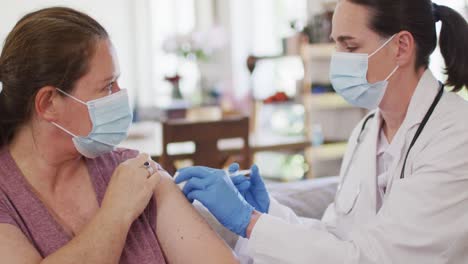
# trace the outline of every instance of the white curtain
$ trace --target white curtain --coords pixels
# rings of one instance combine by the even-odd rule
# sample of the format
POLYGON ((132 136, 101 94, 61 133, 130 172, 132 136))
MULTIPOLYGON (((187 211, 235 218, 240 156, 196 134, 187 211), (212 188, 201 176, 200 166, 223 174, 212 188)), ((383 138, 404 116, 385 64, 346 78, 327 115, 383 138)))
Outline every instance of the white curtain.
POLYGON ((188 69, 193 71, 193 65, 188 66, 180 62, 174 54, 166 54, 163 49, 163 44, 166 39, 175 34, 186 34, 194 30, 196 22, 195 13, 195 0, 141 0, 139 1, 134 1, 135 7, 135 19, 137 63, 137 78, 138 84, 137 99, 139 107, 158 106, 170 103, 171 87, 169 83, 163 79, 167 76, 173 76, 176 72, 180 73, 188 69))

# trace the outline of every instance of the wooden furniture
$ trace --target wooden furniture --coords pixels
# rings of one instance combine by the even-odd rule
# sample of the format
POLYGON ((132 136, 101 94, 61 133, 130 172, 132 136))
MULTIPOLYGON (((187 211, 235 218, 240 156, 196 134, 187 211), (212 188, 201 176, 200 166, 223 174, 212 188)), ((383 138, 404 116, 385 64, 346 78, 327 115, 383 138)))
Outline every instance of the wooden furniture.
POLYGON ((193 165, 197 165, 218 168, 224 167, 230 156, 231 155, 219 149, 218 142, 223 139, 241 138, 244 144, 241 149, 237 151, 239 154, 236 159, 229 161, 235 161, 239 163, 242 168, 248 168, 251 164, 251 157, 249 139, 249 120, 246 116, 236 118, 227 118, 216 121, 190 121, 185 119, 177 120, 169 120, 163 123, 163 127, 162 154, 160 160, 162 166, 172 174, 176 171, 175 161, 179 159, 192 159, 193 165), (182 155, 173 155, 168 152, 168 146, 172 143, 180 143, 182 142, 194 142, 195 146, 194 153, 182 155))
MULTIPOLYGON (((163 142, 162 136, 163 124, 159 122, 138 122, 140 123, 135 123, 130 127, 129 136, 126 140, 119 145, 119 147, 138 150, 140 152, 149 154, 154 160, 160 160, 161 156, 162 156, 163 142)), ((312 143, 304 136, 283 136, 263 134, 250 134, 249 141, 251 153, 266 151, 291 150, 301 150, 310 145, 312 143)), ((224 139, 219 141, 219 149, 223 152, 228 154, 233 153, 237 153, 243 148, 243 142, 239 139, 224 139)), ((171 154, 182 157, 186 157, 195 151, 193 144, 187 143, 183 143, 178 146, 173 148, 171 154)))

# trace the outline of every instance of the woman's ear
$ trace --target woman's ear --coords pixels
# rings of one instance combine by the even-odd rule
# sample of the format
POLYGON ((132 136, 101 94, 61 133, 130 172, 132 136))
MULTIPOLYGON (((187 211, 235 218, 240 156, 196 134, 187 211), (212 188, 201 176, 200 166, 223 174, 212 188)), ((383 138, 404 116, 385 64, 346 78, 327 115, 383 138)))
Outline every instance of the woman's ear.
POLYGON ((403 67, 413 63, 416 57, 416 48, 415 41, 413 36, 410 32, 406 31, 401 31, 396 37, 397 45, 398 49, 397 54, 397 62, 400 67, 403 67))
POLYGON ((53 122, 57 120, 59 111, 58 112, 58 107, 60 103, 59 100, 61 99, 55 87, 50 86, 47 86, 40 88, 35 97, 35 107, 36 113, 38 117, 49 122, 53 122))

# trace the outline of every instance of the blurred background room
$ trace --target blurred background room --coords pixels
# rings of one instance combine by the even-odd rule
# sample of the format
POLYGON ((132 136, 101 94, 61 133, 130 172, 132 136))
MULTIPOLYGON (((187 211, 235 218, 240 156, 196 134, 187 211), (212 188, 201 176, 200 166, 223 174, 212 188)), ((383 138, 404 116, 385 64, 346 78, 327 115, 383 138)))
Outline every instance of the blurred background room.
MULTIPOLYGON (((328 79, 329 61, 335 45, 330 42, 331 21, 336 1, 314 0, 46 0, 0 0, 0 38, 2 43, 16 21, 27 12, 48 6, 67 6, 86 12, 103 24, 110 34, 120 60, 121 75, 120 86, 128 89, 134 111, 134 122, 129 137, 121 146, 148 153, 170 170, 194 164, 222 167, 234 161, 240 162, 243 169, 254 163, 258 164, 264 179, 277 182, 295 182, 307 179, 338 175, 347 140, 354 126, 366 115, 366 111, 349 105, 335 93, 328 79)), ((452 7, 468 15, 468 0, 439 0, 434 2, 452 7)), ((436 51, 431 61, 431 68, 440 80, 444 80, 442 56, 436 51)))

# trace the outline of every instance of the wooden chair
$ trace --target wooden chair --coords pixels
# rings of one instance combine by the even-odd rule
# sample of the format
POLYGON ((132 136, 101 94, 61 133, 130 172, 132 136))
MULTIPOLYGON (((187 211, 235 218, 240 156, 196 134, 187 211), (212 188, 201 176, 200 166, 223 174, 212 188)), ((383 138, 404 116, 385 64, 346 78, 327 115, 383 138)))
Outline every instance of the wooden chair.
POLYGON ((189 159, 193 161, 193 165, 205 166, 217 168, 222 168, 227 162, 235 161, 239 163, 242 168, 248 168, 251 164, 251 153, 249 145, 249 117, 231 117, 225 118, 218 121, 191 121, 183 119, 179 120, 169 120, 163 123, 163 151, 160 159, 160 163, 172 176, 176 170, 175 161, 185 159, 189 159), (218 147, 218 141, 222 139, 231 139, 240 137, 243 141, 243 147, 235 152, 241 156, 231 160, 232 152, 221 151, 218 147), (168 154, 168 145, 172 143, 180 143, 183 142, 195 142, 195 153, 186 155, 172 155, 168 154))

